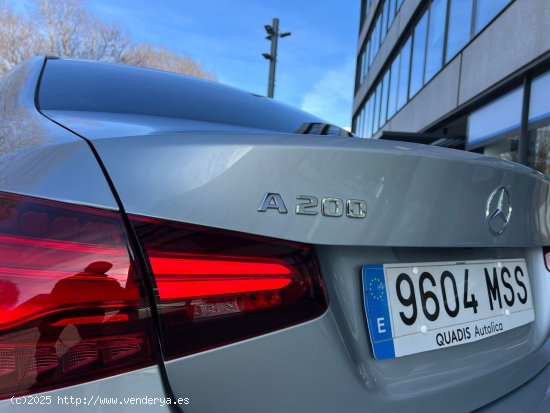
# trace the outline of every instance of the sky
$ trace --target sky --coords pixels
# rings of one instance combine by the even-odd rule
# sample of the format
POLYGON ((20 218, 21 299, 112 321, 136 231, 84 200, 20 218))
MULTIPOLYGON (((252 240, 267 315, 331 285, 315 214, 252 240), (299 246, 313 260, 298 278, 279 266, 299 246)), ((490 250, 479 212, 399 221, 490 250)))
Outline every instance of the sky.
POLYGON ((290 31, 292 36, 279 39, 276 79, 274 96, 276 100, 304 110, 341 127, 349 127, 351 123, 355 61, 359 23, 360 0, 224 0, 85 0, 84 6, 105 21, 116 22, 129 33, 134 41, 162 45, 179 53, 192 57, 216 76, 218 81, 257 94, 267 95, 269 63, 261 54, 270 51, 270 43, 266 38, 264 24, 271 24, 273 17, 280 18, 280 31, 290 31))

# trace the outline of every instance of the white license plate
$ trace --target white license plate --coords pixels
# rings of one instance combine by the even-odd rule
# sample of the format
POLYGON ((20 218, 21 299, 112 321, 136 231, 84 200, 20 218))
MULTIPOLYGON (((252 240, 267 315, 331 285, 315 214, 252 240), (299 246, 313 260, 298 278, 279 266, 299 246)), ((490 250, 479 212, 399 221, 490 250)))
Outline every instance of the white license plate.
POLYGON ((365 265, 362 270, 364 303, 374 356, 379 359, 393 358, 472 342, 495 335, 534 321, 534 311, 532 302, 530 282, 524 258, 500 260, 399 264, 385 264, 365 265))

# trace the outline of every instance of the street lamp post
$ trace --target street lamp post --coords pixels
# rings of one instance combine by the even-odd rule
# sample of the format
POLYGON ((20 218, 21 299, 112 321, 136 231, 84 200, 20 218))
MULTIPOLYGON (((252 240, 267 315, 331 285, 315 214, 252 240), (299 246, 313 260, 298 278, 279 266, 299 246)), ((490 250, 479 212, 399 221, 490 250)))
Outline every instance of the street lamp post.
POLYGON ((270 61, 269 75, 268 88, 268 97, 273 98, 274 94, 275 79, 275 75, 277 58, 278 37, 286 37, 292 34, 289 32, 279 33, 279 19, 274 17, 272 25, 264 25, 265 29, 268 35, 267 35, 266 39, 271 41, 271 53, 263 53, 264 58, 270 61))

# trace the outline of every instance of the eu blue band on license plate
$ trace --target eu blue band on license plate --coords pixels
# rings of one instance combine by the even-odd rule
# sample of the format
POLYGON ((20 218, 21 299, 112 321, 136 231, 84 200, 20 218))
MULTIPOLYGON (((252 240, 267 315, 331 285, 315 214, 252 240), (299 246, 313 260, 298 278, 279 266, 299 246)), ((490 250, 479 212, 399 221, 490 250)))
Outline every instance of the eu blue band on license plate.
POLYGON ((387 291, 384 274, 384 269, 382 264, 366 265, 362 269, 364 303, 366 311, 369 331, 375 358, 379 360, 395 357, 395 352, 393 340, 391 320, 389 308, 387 291))

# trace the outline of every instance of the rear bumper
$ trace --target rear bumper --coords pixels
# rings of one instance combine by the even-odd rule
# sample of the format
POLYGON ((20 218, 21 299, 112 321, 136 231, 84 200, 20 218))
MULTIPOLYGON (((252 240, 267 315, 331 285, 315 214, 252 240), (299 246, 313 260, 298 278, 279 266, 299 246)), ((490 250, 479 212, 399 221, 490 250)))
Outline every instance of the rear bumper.
POLYGON ((520 387, 488 405, 476 411, 476 413, 504 413, 508 412, 519 413, 525 412, 534 413, 543 413, 550 412, 550 364, 548 364, 541 372, 526 383, 520 387))
POLYGON ((99 412, 133 413, 139 412, 171 413, 178 410, 172 410, 173 401, 168 399, 164 391, 160 370, 157 365, 150 367, 106 378, 46 392, 38 393, 28 396, 0 401, 0 413, 53 412, 59 413, 80 412, 84 413, 99 412))

